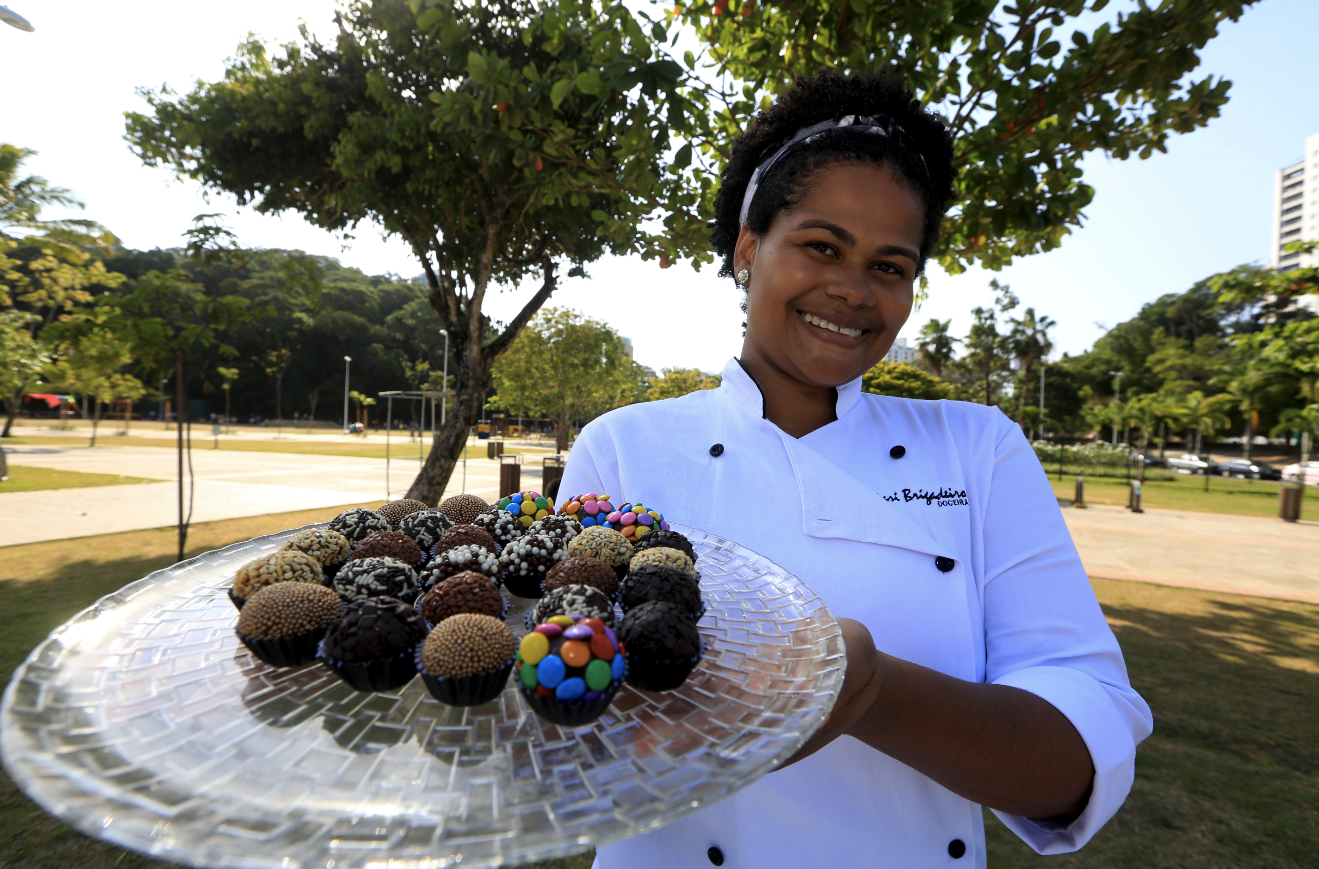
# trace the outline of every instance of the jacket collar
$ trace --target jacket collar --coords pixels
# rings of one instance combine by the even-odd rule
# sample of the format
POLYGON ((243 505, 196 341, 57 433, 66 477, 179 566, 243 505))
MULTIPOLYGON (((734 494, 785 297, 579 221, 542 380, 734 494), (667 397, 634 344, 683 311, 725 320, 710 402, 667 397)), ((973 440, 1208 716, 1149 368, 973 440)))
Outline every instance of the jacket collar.
MULTIPOLYGON (((730 359, 723 370, 721 390, 726 390, 726 396, 761 418, 765 416, 763 395, 759 387, 743 367, 736 357, 730 359)), ((840 420, 859 403, 862 392, 862 379, 858 378, 836 388, 837 395, 836 416, 840 420)))

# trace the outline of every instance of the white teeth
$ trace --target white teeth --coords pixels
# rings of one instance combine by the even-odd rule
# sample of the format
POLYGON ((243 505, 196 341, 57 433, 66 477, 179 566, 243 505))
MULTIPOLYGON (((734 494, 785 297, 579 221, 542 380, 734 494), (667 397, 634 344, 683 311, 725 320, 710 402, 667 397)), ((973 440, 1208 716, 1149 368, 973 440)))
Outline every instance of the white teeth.
POLYGON ((815 326, 852 337, 858 337, 863 334, 863 330, 842 327, 811 314, 803 312, 802 315, 803 319, 815 326))

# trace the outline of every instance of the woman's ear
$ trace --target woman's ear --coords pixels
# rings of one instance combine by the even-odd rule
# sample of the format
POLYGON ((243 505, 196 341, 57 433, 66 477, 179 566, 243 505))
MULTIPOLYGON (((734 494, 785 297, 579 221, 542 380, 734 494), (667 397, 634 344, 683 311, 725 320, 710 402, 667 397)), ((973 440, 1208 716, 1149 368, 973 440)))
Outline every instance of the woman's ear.
POLYGON ((733 255, 733 271, 735 275, 744 269, 754 271, 754 264, 760 240, 756 234, 749 230, 748 226, 744 224, 740 231, 733 255))

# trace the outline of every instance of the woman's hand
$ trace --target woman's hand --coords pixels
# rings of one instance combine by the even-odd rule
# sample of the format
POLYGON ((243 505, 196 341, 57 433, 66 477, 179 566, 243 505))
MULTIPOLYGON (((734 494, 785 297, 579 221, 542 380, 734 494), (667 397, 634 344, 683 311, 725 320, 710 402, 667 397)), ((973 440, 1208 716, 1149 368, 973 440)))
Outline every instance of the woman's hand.
POLYGON ((883 682, 880 654, 877 650, 869 630, 861 623, 848 618, 837 618, 843 637, 847 664, 843 686, 833 709, 824 723, 783 766, 788 766, 823 748, 839 736, 845 734, 874 704, 883 682))

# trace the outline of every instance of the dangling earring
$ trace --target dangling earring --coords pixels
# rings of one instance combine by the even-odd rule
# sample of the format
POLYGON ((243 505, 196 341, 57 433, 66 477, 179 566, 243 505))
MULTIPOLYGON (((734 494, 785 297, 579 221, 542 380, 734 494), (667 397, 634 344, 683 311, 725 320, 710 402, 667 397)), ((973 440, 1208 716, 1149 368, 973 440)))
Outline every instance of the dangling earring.
POLYGON ((735 275, 735 281, 740 288, 745 288, 749 281, 750 274, 748 269, 743 268, 735 275))

